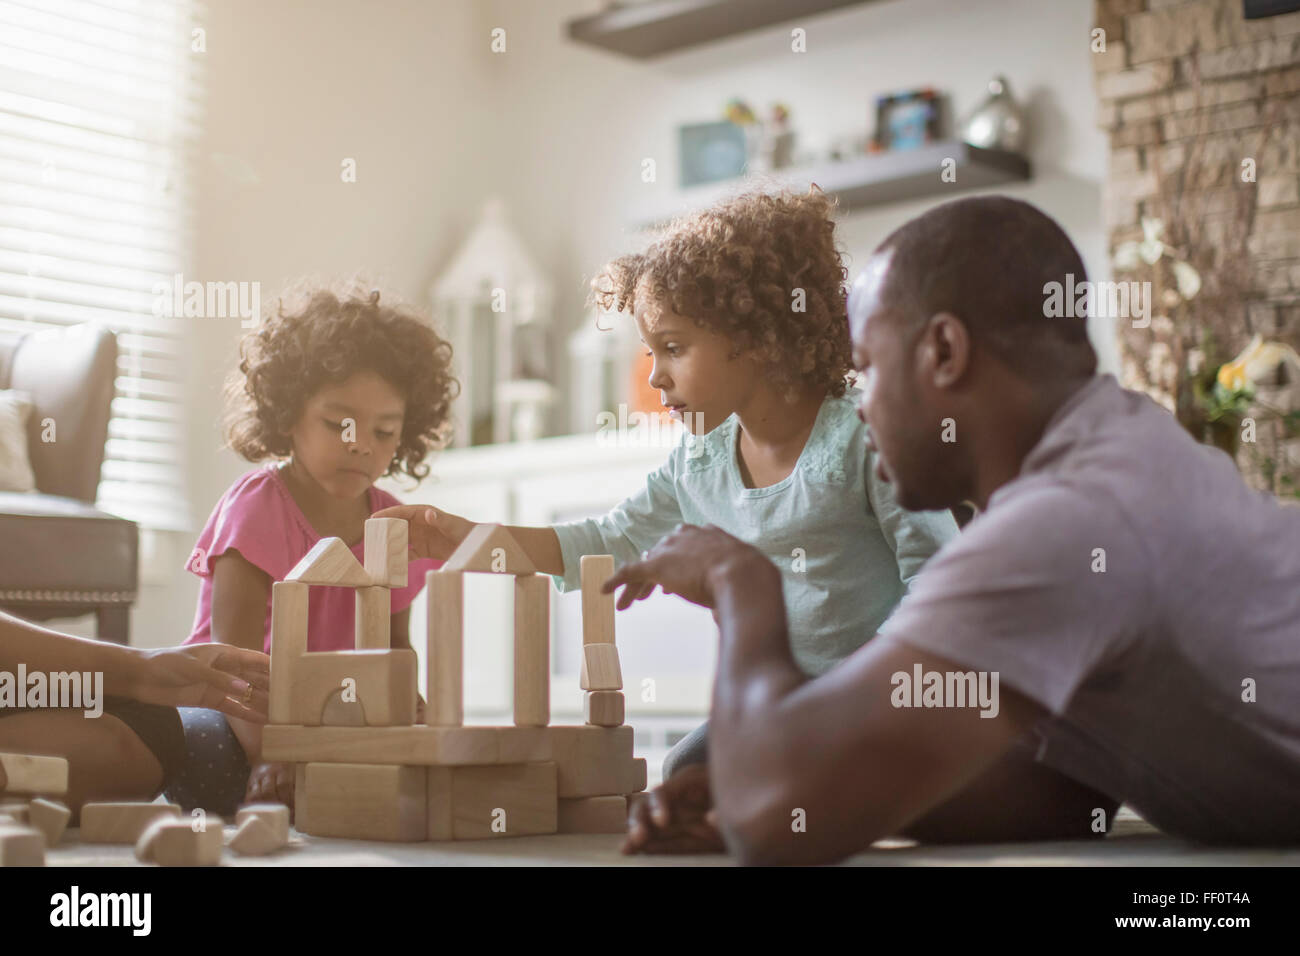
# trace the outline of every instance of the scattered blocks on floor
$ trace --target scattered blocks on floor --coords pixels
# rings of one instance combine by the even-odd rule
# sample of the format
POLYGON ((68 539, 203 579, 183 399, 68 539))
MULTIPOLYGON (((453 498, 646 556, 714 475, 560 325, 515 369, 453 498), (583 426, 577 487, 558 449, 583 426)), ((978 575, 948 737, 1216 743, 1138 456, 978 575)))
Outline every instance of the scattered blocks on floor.
POLYGON ((287 838, 282 840, 267 821, 263 817, 252 816, 246 818, 238 827, 230 842, 231 850, 242 856, 262 856, 275 852, 287 845, 287 838))
POLYGON ((290 821, 291 814, 288 806, 280 803, 258 803, 245 805, 236 812, 236 826, 241 826, 250 818, 261 819, 269 828, 273 836, 283 845, 287 844, 289 839, 290 821))
POLYGON ((177 804, 133 802, 106 803, 89 803, 83 806, 80 816, 80 837, 83 842, 132 845, 136 843, 149 825, 161 818, 179 819, 181 811, 177 804))
POLYGON ((153 821, 140 836, 135 845, 135 856, 142 862, 151 862, 163 866, 214 866, 220 863, 223 849, 223 832, 221 818, 209 815, 202 826, 197 830, 190 820, 161 818, 153 821))
POLYGON ((45 866, 45 838, 40 829, 6 821, 0 821, 0 867, 18 867, 45 866))
POLYGON ((62 757, 6 753, 0 753, 0 791, 6 794, 61 795, 66 794, 68 782, 68 761, 62 757))
POLYGON ((58 844, 66 828, 71 816, 69 808, 60 803, 42 798, 36 798, 31 801, 27 808, 29 824, 42 832, 47 848, 51 848, 58 844))

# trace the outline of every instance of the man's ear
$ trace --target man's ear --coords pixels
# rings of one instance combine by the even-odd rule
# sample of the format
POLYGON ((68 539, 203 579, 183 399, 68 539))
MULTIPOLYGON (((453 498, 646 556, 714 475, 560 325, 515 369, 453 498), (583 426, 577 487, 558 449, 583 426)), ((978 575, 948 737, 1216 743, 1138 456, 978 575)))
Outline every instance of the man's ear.
POLYGON ((949 388, 956 384, 965 374, 970 361, 971 341, 968 329, 959 317, 945 312, 933 315, 928 321, 922 336, 919 352, 923 372, 936 388, 949 388))

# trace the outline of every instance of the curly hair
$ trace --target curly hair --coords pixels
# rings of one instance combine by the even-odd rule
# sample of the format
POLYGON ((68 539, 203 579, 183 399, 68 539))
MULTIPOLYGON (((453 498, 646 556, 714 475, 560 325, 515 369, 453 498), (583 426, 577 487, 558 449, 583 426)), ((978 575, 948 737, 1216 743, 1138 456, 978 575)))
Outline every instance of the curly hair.
POLYGON ((224 386, 227 402, 225 429, 228 446, 250 462, 290 455, 292 441, 287 432, 298 422, 308 398, 325 385, 341 383, 358 371, 374 371, 405 398, 406 406, 398 447, 385 475, 404 473, 418 481, 427 475, 430 467, 422 463, 431 449, 444 447, 450 437, 450 407, 460 388, 451 371, 452 349, 415 310, 396 302, 380 303, 380 292, 355 283, 326 286, 304 283, 286 290, 266 311, 258 328, 245 336, 240 345, 240 363, 224 386))
POLYGON ((604 311, 652 312, 666 309, 694 321, 696 325, 727 336, 734 346, 733 357, 748 352, 755 355, 777 388, 793 401, 802 391, 826 389, 831 396, 843 396, 851 367, 845 286, 848 275, 834 242, 833 201, 815 185, 804 195, 784 190, 744 193, 674 222, 645 252, 626 255, 609 262, 591 282, 591 301, 604 311))

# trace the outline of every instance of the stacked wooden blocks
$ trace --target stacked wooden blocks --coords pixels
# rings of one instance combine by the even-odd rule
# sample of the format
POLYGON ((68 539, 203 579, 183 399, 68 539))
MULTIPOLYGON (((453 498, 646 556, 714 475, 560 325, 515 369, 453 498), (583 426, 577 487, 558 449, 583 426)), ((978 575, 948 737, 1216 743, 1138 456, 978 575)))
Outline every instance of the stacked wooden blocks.
POLYGON ((324 584, 382 591, 406 582, 406 522, 372 518, 367 524, 364 568, 341 543, 322 541, 273 591, 272 708, 263 743, 264 759, 296 763, 296 829, 311 835, 394 841, 472 839, 570 832, 622 832, 626 825, 626 794, 645 790, 646 763, 632 756, 632 728, 622 725, 624 713, 614 627, 613 597, 599 595, 599 585, 614 572, 611 556, 583 558, 583 690, 588 690, 586 726, 550 726, 549 581, 538 573, 511 535, 499 525, 477 525, 440 569, 426 574, 428 703, 423 724, 414 723, 416 696, 413 652, 389 649, 388 623, 357 608, 356 651, 327 654, 307 653, 306 585, 324 584), (463 726, 463 577, 471 573, 510 574, 514 579, 514 726, 463 726))
POLYGON ((51 798, 66 795, 68 783, 68 762, 62 757, 21 754, 0 753, 0 866, 44 866, 45 850, 59 843, 70 816, 68 808, 51 798))

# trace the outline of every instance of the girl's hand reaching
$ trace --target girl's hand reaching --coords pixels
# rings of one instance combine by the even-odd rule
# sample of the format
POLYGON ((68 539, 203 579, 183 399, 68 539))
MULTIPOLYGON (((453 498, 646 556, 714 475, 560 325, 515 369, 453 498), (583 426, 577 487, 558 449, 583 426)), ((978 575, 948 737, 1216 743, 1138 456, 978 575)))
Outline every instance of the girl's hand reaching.
POLYGON ((476 525, 471 521, 430 506, 420 505, 400 505, 381 510, 371 516, 377 518, 399 518, 407 520, 409 524, 408 546, 414 558, 429 558, 445 561, 476 525))

